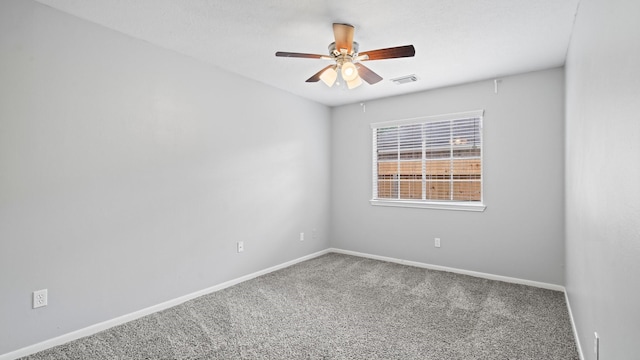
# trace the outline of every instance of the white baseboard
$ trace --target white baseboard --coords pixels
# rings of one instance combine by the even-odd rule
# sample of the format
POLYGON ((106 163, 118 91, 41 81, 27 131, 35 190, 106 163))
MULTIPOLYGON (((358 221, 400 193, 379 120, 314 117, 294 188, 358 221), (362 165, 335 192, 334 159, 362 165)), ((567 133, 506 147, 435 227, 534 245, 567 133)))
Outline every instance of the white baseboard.
POLYGON ((580 360, 585 360, 584 355, 582 350, 580 341, 578 335, 577 328, 574 319, 568 296, 568 294, 565 289, 565 299, 572 327, 573 333, 575 340, 578 353, 580 360))
POLYGON ((564 292, 565 290, 563 286, 559 285, 540 282, 485 273, 466 270, 430 264, 393 258, 352 251, 333 248, 329 248, 329 252, 332 252, 361 257, 384 261, 422 268, 455 273, 493 280, 525 285, 552 290, 564 292))
POLYGON ((0 355, 0 360, 12 360, 22 357, 87 336, 92 335, 110 328, 145 316, 157 312, 167 309, 198 297, 218 291, 257 277, 291 266, 300 262, 312 259, 320 256, 329 253, 329 248, 321 251, 298 258, 272 267, 249 274, 202 290, 174 299, 128 314, 96 324, 32 345, 4 354, 0 355))

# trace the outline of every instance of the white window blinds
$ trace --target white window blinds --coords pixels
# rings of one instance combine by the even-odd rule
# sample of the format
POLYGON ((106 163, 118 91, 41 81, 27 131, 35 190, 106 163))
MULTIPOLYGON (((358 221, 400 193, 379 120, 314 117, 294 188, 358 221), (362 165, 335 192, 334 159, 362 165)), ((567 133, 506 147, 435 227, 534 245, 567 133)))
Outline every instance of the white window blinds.
POLYGON ((373 200, 395 201, 401 204, 409 201, 413 204, 420 203, 471 203, 482 204, 482 111, 470 112, 383 123, 372 124, 373 136, 373 200))

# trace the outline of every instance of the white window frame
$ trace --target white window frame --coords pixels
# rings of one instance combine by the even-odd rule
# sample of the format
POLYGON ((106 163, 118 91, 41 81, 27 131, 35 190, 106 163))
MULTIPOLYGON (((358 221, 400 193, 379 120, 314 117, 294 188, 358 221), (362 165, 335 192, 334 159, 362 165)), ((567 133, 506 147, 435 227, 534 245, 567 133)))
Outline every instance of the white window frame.
POLYGON ((411 208, 423 208, 447 210, 476 211, 480 212, 486 209, 484 202, 484 165, 483 120, 484 110, 471 111, 407 119, 373 123, 370 125, 372 133, 372 198, 370 201, 371 205, 378 206, 406 207, 411 208), (398 199, 378 198, 378 165, 377 142, 377 129, 382 128, 401 125, 413 125, 439 121, 449 121, 470 118, 479 118, 480 130, 480 143, 481 149, 480 154, 481 168, 480 185, 481 201, 463 201, 441 200, 425 199, 427 200, 411 199, 398 199))

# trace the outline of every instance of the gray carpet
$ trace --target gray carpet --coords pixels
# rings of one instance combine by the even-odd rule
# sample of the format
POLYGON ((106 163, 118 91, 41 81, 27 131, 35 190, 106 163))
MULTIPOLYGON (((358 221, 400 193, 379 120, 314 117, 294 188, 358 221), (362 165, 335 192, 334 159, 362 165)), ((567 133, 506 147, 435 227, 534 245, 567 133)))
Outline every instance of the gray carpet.
POLYGON ((180 305, 75 341, 29 356, 23 359, 282 359, 578 359, 564 297, 560 292, 442 272, 338 254, 328 254, 193 300, 180 305))

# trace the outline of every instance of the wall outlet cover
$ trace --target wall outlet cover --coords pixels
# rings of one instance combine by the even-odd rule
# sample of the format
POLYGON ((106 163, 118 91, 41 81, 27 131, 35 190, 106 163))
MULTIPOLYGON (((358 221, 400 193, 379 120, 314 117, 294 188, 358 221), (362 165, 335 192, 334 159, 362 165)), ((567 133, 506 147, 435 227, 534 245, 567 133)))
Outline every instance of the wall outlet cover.
POLYGON ((34 291, 33 294, 33 309, 39 308, 42 307, 47 306, 48 302, 48 290, 46 289, 41 289, 43 290, 34 291))

